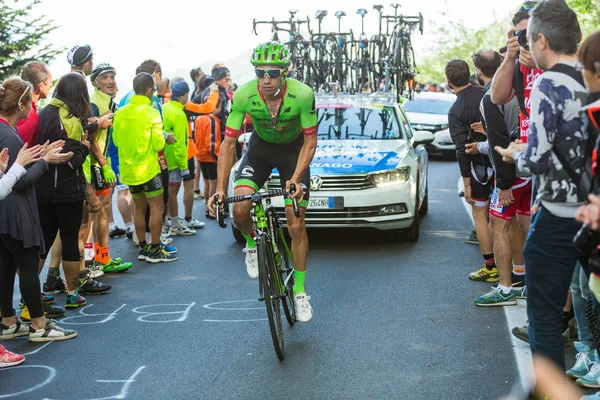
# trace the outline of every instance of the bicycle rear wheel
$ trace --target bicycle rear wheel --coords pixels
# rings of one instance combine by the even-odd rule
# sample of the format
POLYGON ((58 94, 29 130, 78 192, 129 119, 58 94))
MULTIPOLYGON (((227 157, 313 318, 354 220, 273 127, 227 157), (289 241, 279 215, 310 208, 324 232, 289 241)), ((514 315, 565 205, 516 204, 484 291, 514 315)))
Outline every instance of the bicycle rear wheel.
POLYGON ((278 287, 277 270, 275 266, 272 244, 267 242, 266 236, 262 235, 259 238, 257 247, 259 268, 259 275, 262 286, 263 298, 265 302, 273 344, 278 358, 282 362, 284 358, 284 342, 283 325, 281 315, 280 299, 281 293, 281 287, 278 287))
POLYGON ((282 299, 283 307, 286 318, 290 326, 293 326, 296 321, 296 312, 293 293, 294 278, 292 272, 293 267, 290 262, 289 249, 286 242, 284 244, 285 237, 282 228, 279 226, 275 228, 274 236, 275 234, 275 243, 281 257, 280 273, 281 275, 281 282, 285 282, 289 278, 288 282, 285 286, 285 291, 286 297, 282 299))

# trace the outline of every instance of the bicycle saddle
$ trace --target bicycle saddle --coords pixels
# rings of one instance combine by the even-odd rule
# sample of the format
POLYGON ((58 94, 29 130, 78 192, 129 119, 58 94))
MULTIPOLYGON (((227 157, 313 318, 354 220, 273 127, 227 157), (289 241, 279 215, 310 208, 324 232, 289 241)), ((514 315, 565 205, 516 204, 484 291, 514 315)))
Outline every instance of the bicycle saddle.
POLYGON ((381 13, 383 8, 383 5, 375 5, 374 4, 373 9, 377 9, 376 10, 381 13))
POLYGON ((293 19, 293 16, 297 13, 298 13, 299 10, 295 9, 291 10, 289 10, 289 12, 292 16, 293 19))
POLYGON ((401 8, 401 5, 397 3, 393 3, 389 5, 391 6, 391 7, 395 9, 399 8, 400 6, 401 8))
POLYGON ((316 20, 317 19, 321 19, 328 15, 328 12, 325 10, 318 10, 315 15, 316 20))
POLYGON ((364 17, 367 13, 367 10, 362 8, 360 9, 358 9, 356 13, 360 15, 362 16, 360 17, 364 17))
POLYGON ((335 14, 335 16, 339 19, 343 18, 342 17, 347 15, 346 12, 342 11, 337 11, 335 14))

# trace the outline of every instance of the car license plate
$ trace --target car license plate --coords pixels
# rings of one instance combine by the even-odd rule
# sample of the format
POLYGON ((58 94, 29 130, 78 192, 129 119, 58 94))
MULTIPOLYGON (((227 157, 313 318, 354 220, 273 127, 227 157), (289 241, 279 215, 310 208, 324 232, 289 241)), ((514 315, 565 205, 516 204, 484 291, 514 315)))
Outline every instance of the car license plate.
POLYGON ((334 197, 311 197, 309 200, 308 209, 333 209, 335 208, 335 204, 334 197))

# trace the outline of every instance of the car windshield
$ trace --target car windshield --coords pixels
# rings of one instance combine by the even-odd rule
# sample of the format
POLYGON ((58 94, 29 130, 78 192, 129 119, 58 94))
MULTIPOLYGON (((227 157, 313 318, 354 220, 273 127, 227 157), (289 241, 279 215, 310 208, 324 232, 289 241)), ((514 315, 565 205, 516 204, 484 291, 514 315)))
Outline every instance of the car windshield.
POLYGON ((403 107, 406 112, 420 113, 435 114, 440 114, 447 115, 449 110, 453 103, 453 101, 444 100, 438 99, 431 99, 415 98, 414 100, 408 101, 404 103, 403 107))
POLYGON ((318 138, 322 140, 393 140, 402 138, 403 134, 399 127, 397 120, 396 112, 393 107, 375 105, 371 107, 358 107, 343 105, 317 105, 318 127, 318 138))

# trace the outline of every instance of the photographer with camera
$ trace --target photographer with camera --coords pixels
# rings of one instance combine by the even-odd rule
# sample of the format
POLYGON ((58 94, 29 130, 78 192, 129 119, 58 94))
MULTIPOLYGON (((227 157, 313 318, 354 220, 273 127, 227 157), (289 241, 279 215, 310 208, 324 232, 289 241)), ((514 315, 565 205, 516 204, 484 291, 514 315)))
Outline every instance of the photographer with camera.
POLYGON ((469 274, 471 280, 490 282, 498 282, 498 272, 495 263, 492 240, 488 219, 489 211, 489 200, 493 185, 493 171, 488 155, 478 154, 471 155, 467 153, 465 146, 469 143, 486 141, 486 137, 481 126, 481 118, 479 107, 484 94, 483 88, 472 86, 470 82, 470 72, 468 64, 464 60, 452 59, 446 65, 445 70, 447 86, 457 94, 456 100, 448 112, 449 131, 456 148, 457 159, 464 185, 464 196, 467 203, 471 205, 479 244, 485 263, 476 271, 469 274))
POLYGON ((528 143, 514 142, 507 149, 495 148, 508 161, 515 161, 517 171, 536 175, 540 186, 537 196, 541 201, 541 207, 533 219, 524 250, 526 264, 527 308, 529 323, 529 339, 532 352, 545 355, 561 369, 565 366, 563 342, 563 314, 561 310, 567 301, 569 285, 578 259, 587 264, 581 253, 573 244, 573 238, 581 226, 574 219, 583 198, 578 195, 577 184, 566 171, 573 170, 575 174, 581 175, 586 159, 584 150, 587 140, 586 121, 579 116, 581 102, 588 96, 581 75, 577 70, 577 48, 581 35, 581 30, 575 13, 563 1, 541 2, 531 13, 526 33, 536 65, 547 71, 535 81, 531 94, 530 137, 528 143))

